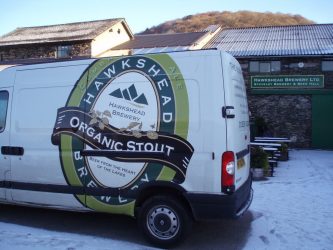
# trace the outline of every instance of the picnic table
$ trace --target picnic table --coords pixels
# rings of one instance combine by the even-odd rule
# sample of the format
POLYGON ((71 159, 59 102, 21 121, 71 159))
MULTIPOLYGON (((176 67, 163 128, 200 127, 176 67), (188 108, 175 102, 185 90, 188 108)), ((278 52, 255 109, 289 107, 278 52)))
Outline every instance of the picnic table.
POLYGON ((291 141, 291 140, 287 138, 273 137, 255 137, 254 140, 256 142, 270 142, 274 143, 275 142, 286 143, 290 143, 291 141))
POLYGON ((278 148, 270 147, 263 147, 261 148, 265 151, 269 151, 273 152, 278 151, 278 148))
POLYGON ((275 171, 275 167, 277 167, 278 161, 288 159, 288 148, 286 152, 285 144, 289 145, 288 144, 292 141, 288 138, 282 137, 256 137, 255 136, 254 141, 250 142, 250 146, 253 147, 259 147, 263 150, 268 154, 268 160, 270 167, 270 172, 271 176, 273 176, 275 171))
POLYGON ((255 137, 255 139, 265 139, 280 140, 290 140, 288 138, 282 137, 255 137))
POLYGON ((275 168, 276 166, 277 168, 278 160, 278 156, 280 152, 279 149, 280 146, 281 148, 281 144, 279 143, 271 143, 263 142, 265 143, 259 142, 250 142, 250 145, 253 147, 259 147, 263 150, 268 154, 268 162, 270 166, 270 176, 272 177, 274 176, 275 168))
POLYGON ((273 147, 281 147, 281 143, 277 143, 261 142, 250 142, 250 145, 255 146, 259 146, 266 147, 264 146, 273 147))

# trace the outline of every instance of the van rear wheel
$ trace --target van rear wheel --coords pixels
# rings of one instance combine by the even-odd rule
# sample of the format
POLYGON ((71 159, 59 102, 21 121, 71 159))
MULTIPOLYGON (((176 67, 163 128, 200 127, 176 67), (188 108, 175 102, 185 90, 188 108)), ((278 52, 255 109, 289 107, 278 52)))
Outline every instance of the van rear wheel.
POLYGON ((167 196, 155 196, 145 201, 140 211, 139 218, 139 225, 143 232, 146 238, 152 243, 157 246, 162 247, 168 247, 172 246, 176 244, 185 237, 189 230, 192 223, 192 221, 187 210, 186 210, 181 201, 173 197, 167 196))

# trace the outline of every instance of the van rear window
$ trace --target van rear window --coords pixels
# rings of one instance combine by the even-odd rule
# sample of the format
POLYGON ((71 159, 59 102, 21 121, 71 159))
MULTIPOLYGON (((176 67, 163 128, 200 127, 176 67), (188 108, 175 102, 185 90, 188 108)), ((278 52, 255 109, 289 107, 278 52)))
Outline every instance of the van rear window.
POLYGON ((8 101, 9 95, 7 91, 0 91, 0 132, 1 132, 5 129, 6 119, 7 109, 8 105, 8 101))

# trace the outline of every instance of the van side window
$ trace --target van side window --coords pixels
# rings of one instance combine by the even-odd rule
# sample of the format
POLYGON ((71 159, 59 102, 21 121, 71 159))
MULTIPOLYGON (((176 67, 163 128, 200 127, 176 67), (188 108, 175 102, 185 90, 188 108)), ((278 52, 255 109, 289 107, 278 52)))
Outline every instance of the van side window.
POLYGON ((9 95, 7 91, 0 91, 0 132, 2 132, 4 130, 6 122, 7 109, 8 105, 8 101, 9 95))

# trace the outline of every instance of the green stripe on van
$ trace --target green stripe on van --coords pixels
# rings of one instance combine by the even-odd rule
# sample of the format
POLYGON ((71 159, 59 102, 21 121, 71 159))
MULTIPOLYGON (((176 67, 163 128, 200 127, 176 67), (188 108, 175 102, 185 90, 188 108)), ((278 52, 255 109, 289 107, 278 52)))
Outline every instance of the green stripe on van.
POLYGON ((113 213, 118 214, 122 214, 132 216, 134 217, 134 215, 135 201, 130 202, 123 205, 112 205, 103 203, 99 201, 93 196, 86 196, 86 205, 91 208, 99 212, 113 213))
MULTIPOLYGON (((66 174, 65 175, 67 179, 67 183, 68 181, 71 186, 78 186, 82 187, 83 185, 80 180, 75 171, 74 168, 66 168, 63 166, 69 166, 69 164, 74 165, 74 162, 72 152, 72 137, 68 135, 63 134, 59 136, 61 136, 60 143, 61 141, 60 150, 62 156, 61 158, 63 162, 62 161, 63 170, 66 174)), ((75 195, 79 201, 83 204, 85 204, 85 195, 75 195)))
MULTIPOLYGON (((152 59, 158 62, 168 75, 171 81, 173 91, 175 97, 176 117, 174 133, 180 136, 186 140, 188 135, 189 119, 189 106, 188 95, 186 86, 183 75, 182 75, 180 70, 176 63, 169 55, 165 54, 156 54, 154 55, 146 55, 147 57, 152 59)), ((165 165, 157 179, 158 180, 171 181, 175 178, 176 172, 170 168, 165 165)))
POLYGON ((182 74, 179 68, 176 63, 169 55, 165 54, 159 54, 154 55, 146 55, 147 57, 157 61, 163 68, 167 73, 172 83, 172 88, 174 92, 176 109, 176 122, 175 133, 185 139, 186 139, 188 135, 189 117, 189 106, 188 95, 186 85, 182 74))
POLYGON ((165 181, 169 181, 173 179, 175 177, 176 173, 174 170, 166 166, 164 166, 156 180, 165 181))
MULTIPOLYGON (((63 164, 63 166, 73 166, 74 164, 73 156, 72 151, 72 137, 68 135, 64 134, 60 134, 61 138, 60 140, 61 144, 61 153, 63 164)), ((80 180, 75 171, 74 168, 63 168, 63 169, 66 173, 67 178, 69 182, 72 186, 83 186, 83 185, 80 180)))

